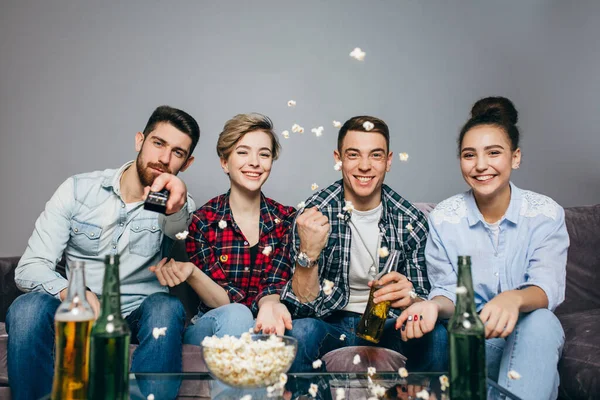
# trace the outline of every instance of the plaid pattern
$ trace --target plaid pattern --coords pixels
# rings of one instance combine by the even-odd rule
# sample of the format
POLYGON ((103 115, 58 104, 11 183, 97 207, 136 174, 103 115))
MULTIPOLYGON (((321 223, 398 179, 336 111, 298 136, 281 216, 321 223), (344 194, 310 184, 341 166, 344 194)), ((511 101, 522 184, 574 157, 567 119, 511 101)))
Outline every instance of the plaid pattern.
MULTIPOLYGON (((301 303, 293 291, 290 279, 281 294, 281 299, 287 303, 289 309, 295 317, 323 317, 346 306, 349 299, 349 270, 351 246, 351 229, 348 223, 350 215, 342 210, 344 203, 343 184, 341 180, 318 192, 306 201, 306 208, 317 206, 319 210, 329 219, 330 229, 328 241, 319 258, 319 278, 322 285, 324 279, 334 282, 334 289, 330 295, 325 295, 321 289, 316 299, 308 303, 301 303)), ((386 185, 382 185, 382 214, 379 224, 379 229, 382 234, 380 247, 386 246, 390 251, 399 250, 398 272, 404 275, 413 283, 415 292, 421 297, 426 299, 430 289, 430 285, 427 276, 424 252, 428 233, 428 223, 423 213, 386 185), (412 230, 406 227, 410 223, 412 230)), ((295 245, 290 247, 290 257, 294 269, 300 241, 294 224, 291 241, 295 245)), ((379 258, 379 271, 383 270, 386 258, 379 258)), ((397 309, 390 309, 390 314, 397 317, 401 312, 397 309)))
MULTIPOLYGON (((294 207, 286 207, 261 194, 261 202, 258 250, 255 265, 251 265, 250 246, 234 219, 229 204, 229 192, 212 199, 194 213, 189 228, 189 234, 186 240, 186 249, 191 261, 212 279, 226 290, 231 302, 240 303, 249 306, 255 315, 258 311, 257 303, 264 295, 279 294, 291 275, 291 268, 288 257, 289 237, 287 233, 292 223, 295 211, 294 207), (272 250, 269 255, 262 254, 266 246, 271 246, 272 250), (228 225, 223 229, 218 226, 221 221, 225 221, 228 225)), ((199 310, 205 312, 211 309, 201 302, 199 310)))

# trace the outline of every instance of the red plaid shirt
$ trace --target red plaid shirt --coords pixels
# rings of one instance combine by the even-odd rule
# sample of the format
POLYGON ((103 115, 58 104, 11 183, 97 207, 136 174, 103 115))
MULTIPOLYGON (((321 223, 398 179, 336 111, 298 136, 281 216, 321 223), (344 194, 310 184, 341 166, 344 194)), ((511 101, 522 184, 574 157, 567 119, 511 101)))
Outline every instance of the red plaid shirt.
MULTIPOLYGON (((288 257, 289 251, 289 231, 295 212, 294 207, 286 207, 266 197, 261 193, 261 202, 258 250, 254 267, 251 263, 250 246, 243 233, 235 222, 229 204, 229 192, 212 199, 194 213, 186 240, 186 249, 191 261, 205 273, 226 290, 231 302, 244 304, 251 308, 255 316, 258 311, 258 301, 266 295, 279 294, 291 276, 291 265, 288 257), (271 252, 265 251, 266 246, 271 246, 271 252), (224 228, 219 227, 220 223, 227 223, 224 228)), ((205 312, 211 309, 201 303, 200 310, 205 312)))

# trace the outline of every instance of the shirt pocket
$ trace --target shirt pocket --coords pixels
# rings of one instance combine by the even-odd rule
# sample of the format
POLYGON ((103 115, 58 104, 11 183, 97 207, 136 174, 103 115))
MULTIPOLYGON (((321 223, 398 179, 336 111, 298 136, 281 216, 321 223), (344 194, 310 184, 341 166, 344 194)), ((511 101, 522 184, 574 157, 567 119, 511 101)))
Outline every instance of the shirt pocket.
POLYGON ((158 223, 156 219, 143 219, 141 220, 133 220, 130 224, 130 232, 129 251, 133 254, 145 257, 149 257, 153 256, 159 252, 162 238, 162 233, 158 226, 158 223))
POLYGON ((95 256, 99 254, 100 238, 102 231, 102 227, 89 223, 85 223, 72 219, 71 221, 70 244, 84 255, 95 256))

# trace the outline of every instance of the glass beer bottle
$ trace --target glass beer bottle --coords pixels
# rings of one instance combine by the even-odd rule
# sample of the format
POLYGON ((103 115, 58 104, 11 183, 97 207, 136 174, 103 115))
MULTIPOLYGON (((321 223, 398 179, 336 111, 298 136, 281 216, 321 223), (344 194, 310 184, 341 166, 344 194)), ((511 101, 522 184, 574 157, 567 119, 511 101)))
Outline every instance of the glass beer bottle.
MULTIPOLYGON (((390 301, 386 301, 375 304, 374 301, 374 292, 382 288, 383 286, 372 284, 370 291, 369 298, 366 309, 356 328, 356 335, 364 339, 377 344, 381 339, 391 303, 390 301)), ((383 271, 390 272, 397 262, 398 255, 398 251, 392 251, 388 259, 383 271)))
POLYGON ((76 399, 86 399, 88 387, 89 357, 89 344, 90 332, 94 319, 94 313, 86 298, 86 291, 83 262, 75 262, 70 270, 70 276, 66 299, 60 304, 55 315, 55 366, 51 396, 51 400, 76 399))
POLYGON ((448 325, 450 352, 450 395, 451 399, 474 400, 486 400, 486 382, 485 333, 484 326, 477 313, 475 306, 470 256, 458 256, 458 274, 455 312, 448 325))
POLYGON ((105 257, 105 271, 103 283, 103 291, 101 301, 101 312, 92 329, 91 336, 90 373, 89 400, 99 399, 127 400, 129 396, 129 382, 128 384, 130 330, 127 323, 121 315, 120 304, 119 255, 110 255, 105 257))

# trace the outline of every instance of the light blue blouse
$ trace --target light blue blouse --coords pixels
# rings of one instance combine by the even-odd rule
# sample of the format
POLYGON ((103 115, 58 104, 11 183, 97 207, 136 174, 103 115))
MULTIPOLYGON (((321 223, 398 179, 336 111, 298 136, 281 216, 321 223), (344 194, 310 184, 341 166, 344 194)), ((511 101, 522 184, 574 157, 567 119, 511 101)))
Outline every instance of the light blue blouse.
POLYGON ((479 211, 471 190, 442 201, 429 215, 430 230, 425 252, 428 276, 432 287, 429 297, 444 296, 455 302, 458 255, 470 255, 476 307, 478 311, 489 301, 501 292, 536 285, 546 293, 549 302, 548 309, 553 310, 564 300, 565 290, 567 251, 569 239, 565 224, 563 208, 547 196, 520 189, 511 183, 511 200, 505 215, 499 222, 499 234, 497 242, 492 230, 479 211))

